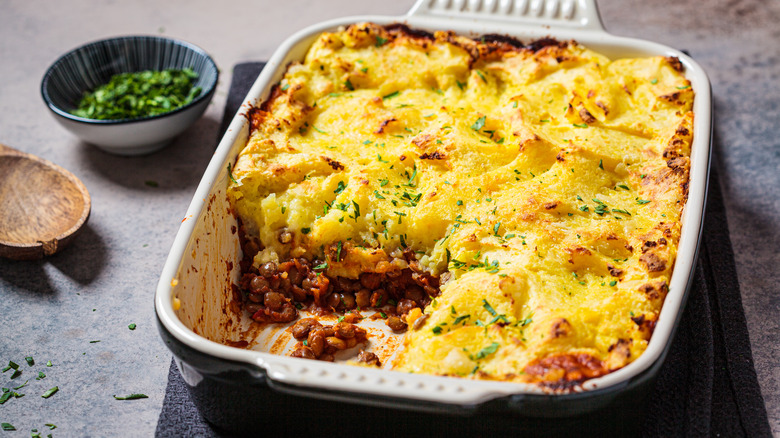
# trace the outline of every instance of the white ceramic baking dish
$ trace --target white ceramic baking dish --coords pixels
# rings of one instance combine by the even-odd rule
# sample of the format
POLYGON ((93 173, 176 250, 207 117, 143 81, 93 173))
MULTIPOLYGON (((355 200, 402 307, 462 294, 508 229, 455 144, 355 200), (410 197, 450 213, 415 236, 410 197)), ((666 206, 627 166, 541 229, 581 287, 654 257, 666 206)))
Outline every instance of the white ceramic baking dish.
POLYGON ((595 397, 575 408, 565 406, 553 414, 526 407, 541 415, 564 415, 598 407, 597 395, 611 394, 653 377, 659 368, 681 315, 694 268, 702 224, 708 178, 711 134, 711 94, 708 78, 700 66, 684 53, 660 44, 610 35, 603 29, 593 0, 419 0, 407 15, 398 17, 376 16, 347 17, 314 25, 295 34, 281 44, 257 79, 221 141, 206 171, 183 221, 163 270, 156 294, 155 305, 163 337, 169 345, 185 380, 193 388, 209 376, 220 372, 220 363, 240 368, 272 389, 285 393, 399 407, 420 406, 434 410, 474 407, 495 399, 521 400, 587 400, 590 393, 595 397), (232 305, 231 284, 237 283, 241 256, 235 219, 230 212, 225 193, 229 178, 228 169, 246 143, 249 131, 246 110, 266 100, 273 85, 280 80, 289 62, 302 59, 307 49, 319 33, 363 20, 384 24, 399 22, 427 31, 452 30, 463 35, 504 34, 526 41, 549 36, 562 40, 573 39, 612 58, 661 55, 679 57, 695 92, 694 142, 692 146, 689 197, 684 211, 681 239, 667 297, 648 348, 638 359, 620 370, 586 382, 572 394, 546 394, 537 386, 419 375, 293 358, 266 353, 267 348, 242 349, 243 342, 258 336, 245 317, 240 321, 233 312, 223 310, 232 305))

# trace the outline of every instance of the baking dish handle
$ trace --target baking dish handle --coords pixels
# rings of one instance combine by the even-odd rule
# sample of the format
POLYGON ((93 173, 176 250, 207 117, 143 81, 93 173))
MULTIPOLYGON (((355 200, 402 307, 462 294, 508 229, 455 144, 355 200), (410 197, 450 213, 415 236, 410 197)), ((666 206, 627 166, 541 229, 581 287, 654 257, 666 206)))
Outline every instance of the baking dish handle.
POLYGON ((595 0, 418 0, 407 15, 412 16, 421 16, 435 18, 455 18, 489 20, 511 24, 527 24, 548 26, 554 28, 564 28, 604 32, 604 28, 600 18, 595 0))
POLYGON ((409 403, 416 409, 430 411, 451 411, 469 412, 480 403, 498 397, 509 395, 517 387, 507 386, 497 386, 493 388, 479 388, 469 385, 465 385, 457 379, 436 376, 395 372, 367 367, 346 367, 342 365, 319 361, 299 360, 289 360, 283 361, 270 357, 256 364, 266 370, 266 382, 272 389, 287 394, 331 400, 335 400, 379 406, 410 409, 409 403))

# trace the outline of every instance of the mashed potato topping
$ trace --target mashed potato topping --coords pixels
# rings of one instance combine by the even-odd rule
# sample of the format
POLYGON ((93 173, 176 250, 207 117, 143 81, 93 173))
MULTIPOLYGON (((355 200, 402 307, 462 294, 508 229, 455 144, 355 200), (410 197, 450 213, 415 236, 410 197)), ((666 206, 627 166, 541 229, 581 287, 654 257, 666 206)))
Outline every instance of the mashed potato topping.
POLYGON ((232 170, 229 196, 248 236, 259 242, 253 266, 299 258, 315 261, 326 277, 358 279, 361 273, 413 268, 440 280, 440 290, 423 310, 403 315, 410 327, 393 368, 409 372, 540 383, 549 387, 563 387, 619 369, 637 358, 646 348, 665 297, 679 239, 681 213, 686 200, 693 115, 691 111, 694 94, 678 59, 659 57, 611 60, 574 42, 543 40, 524 46, 499 36, 475 40, 444 32, 429 35, 397 25, 385 27, 364 23, 318 37, 302 62, 292 63, 268 100, 251 112, 252 135, 232 170))

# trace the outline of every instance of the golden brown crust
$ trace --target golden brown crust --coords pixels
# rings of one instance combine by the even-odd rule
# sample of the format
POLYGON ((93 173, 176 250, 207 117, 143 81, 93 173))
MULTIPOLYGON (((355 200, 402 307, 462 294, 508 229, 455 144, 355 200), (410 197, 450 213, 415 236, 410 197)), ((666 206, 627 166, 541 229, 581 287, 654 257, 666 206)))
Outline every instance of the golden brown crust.
POLYGON ((680 60, 659 58, 610 60, 573 42, 547 39, 529 43, 494 35, 474 40, 449 32, 424 33, 399 24, 387 26, 361 23, 320 36, 302 63, 293 63, 269 100, 250 111, 252 137, 233 171, 236 182, 229 188, 240 216, 252 221, 248 229, 259 238, 248 265, 303 260, 318 268, 318 279, 309 279, 303 297, 325 311, 341 312, 359 302, 361 308, 383 306, 393 298, 392 331, 408 330, 396 369, 461 377, 535 382, 552 389, 566 389, 629 364, 644 352, 665 298, 679 240, 681 211, 687 196, 693 124, 691 84, 682 76, 680 60), (419 296, 436 297, 439 305, 427 304, 419 296))

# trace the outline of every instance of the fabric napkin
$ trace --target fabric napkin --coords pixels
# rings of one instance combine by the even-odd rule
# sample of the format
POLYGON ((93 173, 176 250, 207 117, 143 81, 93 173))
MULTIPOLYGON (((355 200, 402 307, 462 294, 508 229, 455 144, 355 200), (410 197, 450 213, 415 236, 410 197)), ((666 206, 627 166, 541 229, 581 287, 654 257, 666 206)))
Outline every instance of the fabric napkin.
MULTIPOLYGON (((681 322, 667 358, 659 373, 648 403, 642 428, 644 436, 735 437, 770 437, 771 433, 762 396, 756 377, 734 261, 716 163, 712 164, 704 228, 694 282, 681 322)), ((157 437, 187 436, 229 436, 204 421, 189 398, 189 393, 176 365, 172 361, 163 407, 157 424, 157 437)), ((220 138, 243 101, 244 97, 265 64, 257 61, 235 65, 221 130, 220 138)), ((450 417, 426 414, 427 430, 438 434, 452 429, 457 422, 450 417)), ((414 430, 414 423, 419 415, 398 411, 395 415, 396 426, 392 426, 398 435, 406 434, 405 427, 414 430)), ((387 413, 379 418, 360 418, 368 433, 374 426, 380 436, 388 432, 387 413)), ((477 435, 503 432, 491 428, 491 424, 480 424, 477 435)), ((572 431, 577 436, 585 431, 579 429, 572 431)), ((379 416, 376 409, 368 413, 379 416)), ((605 417, 603 421, 616 421, 605 417)))

